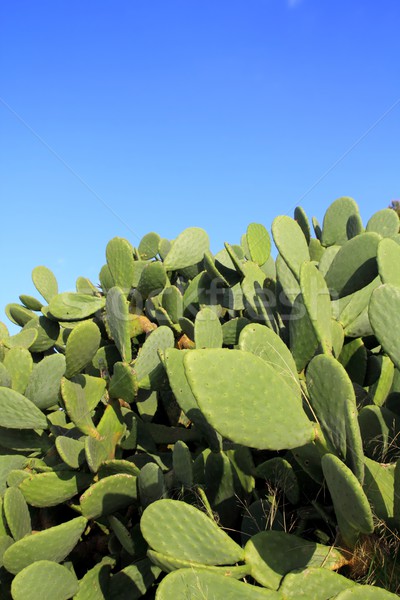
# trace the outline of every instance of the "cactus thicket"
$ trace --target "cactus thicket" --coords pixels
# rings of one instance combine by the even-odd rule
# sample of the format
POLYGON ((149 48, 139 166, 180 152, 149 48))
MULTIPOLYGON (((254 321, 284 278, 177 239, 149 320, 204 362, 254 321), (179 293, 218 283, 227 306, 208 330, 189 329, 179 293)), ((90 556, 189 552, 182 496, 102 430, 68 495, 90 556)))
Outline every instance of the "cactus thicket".
POLYGON ((400 238, 398 213, 388 208, 373 214, 364 228, 356 202, 348 197, 336 199, 327 210, 321 225, 298 206, 293 216, 276 216, 271 228, 277 254, 271 253, 272 238, 263 224, 250 223, 238 244, 228 243, 214 256, 205 230, 191 226, 171 241, 150 231, 135 248, 130 241, 117 237, 108 242, 97 285, 79 276, 75 292, 60 292, 54 275, 45 265, 34 268, 31 276, 39 297, 24 294, 5 308, 6 316, 19 330, 13 334, 0 322, 0 598, 16 600, 121 600, 144 597, 160 600, 191 599, 351 600, 357 598, 394 599, 400 591, 400 445, 400 238))

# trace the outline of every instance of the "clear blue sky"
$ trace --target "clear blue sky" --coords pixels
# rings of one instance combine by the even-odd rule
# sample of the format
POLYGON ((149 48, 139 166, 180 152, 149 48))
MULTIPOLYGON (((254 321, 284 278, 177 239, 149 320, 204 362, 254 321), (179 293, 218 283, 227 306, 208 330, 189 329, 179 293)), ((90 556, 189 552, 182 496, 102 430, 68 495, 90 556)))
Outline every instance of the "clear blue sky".
POLYGON ((135 246, 144 234, 153 230, 171 239, 187 226, 205 227, 216 252, 225 240, 235 244, 252 220, 269 226, 277 214, 292 214, 297 203, 321 220, 327 205, 342 194, 355 197, 364 219, 400 196, 399 168, 400 138, 400 2, 396 0, 90 0, 3 0, 0 6, 0 116, 1 270, 0 311, 20 294, 35 292, 29 276, 34 265, 45 264, 55 272, 62 290, 73 289, 76 277, 84 275, 96 282, 107 241, 117 235, 128 238, 135 246))

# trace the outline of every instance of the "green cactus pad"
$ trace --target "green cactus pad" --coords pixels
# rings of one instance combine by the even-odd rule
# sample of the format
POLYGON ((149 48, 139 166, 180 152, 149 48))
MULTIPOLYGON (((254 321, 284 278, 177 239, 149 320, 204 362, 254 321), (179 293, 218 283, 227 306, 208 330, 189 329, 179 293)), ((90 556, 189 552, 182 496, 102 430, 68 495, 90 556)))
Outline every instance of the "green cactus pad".
POLYGON ((357 319, 368 306, 373 290, 381 284, 380 278, 376 277, 371 283, 359 290, 349 295, 332 302, 333 309, 345 330, 351 326, 353 322, 357 319))
POLYGON ((179 323, 179 319, 183 316, 183 298, 181 293, 176 286, 169 286, 164 289, 162 296, 162 307, 165 309, 173 323, 179 323))
POLYGON ((169 239, 162 237, 161 236, 158 245, 158 253, 162 260, 164 260, 170 249, 174 240, 173 239, 169 239))
POLYGON ((79 582, 79 589, 74 598, 74 600, 106 600, 109 596, 109 592, 110 574, 112 566, 115 564, 115 560, 108 556, 105 556, 102 560, 86 573, 79 582))
POLYGON ((34 365, 32 372, 29 378, 25 392, 25 396, 35 404, 39 409, 44 410, 57 404, 61 386, 61 379, 65 372, 66 366, 65 357, 61 354, 55 354, 43 358, 40 362, 34 365))
MULTIPOLYGON (((223 277, 228 284, 232 286, 238 283, 240 279, 240 275, 236 272, 235 266, 226 249, 226 247, 219 252, 214 256, 215 263, 215 267, 218 271, 223 277)), ((214 275, 212 273, 210 279, 212 280, 214 279, 214 275)))
POLYGON ((265 227, 261 224, 255 223, 250 223, 247 229, 246 236, 247 245, 251 260, 260 266, 264 264, 268 259, 270 254, 271 244, 270 237, 265 227))
POLYGON ((101 287, 102 290, 104 294, 107 294, 110 289, 114 286, 114 281, 109 268, 108 264, 104 264, 100 270, 99 275, 99 279, 101 287))
POLYGON ((78 469, 85 461, 85 448, 83 442, 67 436, 62 436, 60 435, 56 437, 55 444, 58 453, 65 464, 73 469, 78 469))
POLYGON ((19 487, 25 499, 31 506, 44 507, 55 506, 71 498, 89 486, 93 479, 92 475, 84 472, 73 472, 64 470, 59 471, 39 473, 31 475, 23 480, 19 487))
POLYGON ((78 385, 84 390, 85 402, 87 405, 89 411, 94 410, 104 395, 106 387, 106 383, 105 379, 85 374, 78 374, 71 378, 70 382, 78 385))
POLYGON ((203 259, 204 254, 209 248, 209 239, 207 234, 202 228, 192 227, 184 230, 174 241, 169 251, 164 260, 164 266, 167 271, 179 270, 197 263, 203 259))
POLYGON ((362 232, 362 224, 357 204, 352 198, 346 197, 341 197, 334 201, 328 208, 324 216, 321 242, 324 246, 341 245, 354 236, 362 232))
POLYGON ((321 346, 323 352, 330 354, 332 351, 332 333, 331 326, 332 310, 329 291, 323 276, 311 262, 306 262, 301 265, 300 274, 300 285, 303 301, 313 328, 317 339, 321 346))
POLYGON ((23 294, 19 296, 20 301, 29 309, 35 311, 40 311, 43 306, 43 303, 39 300, 32 296, 23 294))
POLYGON ((365 478, 363 488, 366 495, 372 507, 374 514, 380 519, 387 521, 393 516, 394 504, 394 471, 395 465, 382 464, 365 457, 365 478))
MULTIPOLYGON (((22 469, 27 465, 28 460, 25 456, 16 454, 8 454, 0 455, 0 497, 4 494, 6 490, 6 484, 7 478, 10 472, 16 469, 22 469)), ((1 512, 0 514, 0 522, 1 520, 1 512)))
POLYGON ((336 320, 332 318, 331 324, 332 346, 333 355, 337 358, 340 356, 344 343, 345 337, 343 328, 341 324, 336 320))
POLYGON ((17 325, 22 327, 29 321, 34 318, 38 316, 32 311, 23 306, 16 303, 9 303, 5 308, 5 312, 10 321, 17 325))
POLYGON ((18 487, 20 484, 24 479, 29 477, 29 472, 25 470, 17 469, 10 471, 7 478, 7 482, 6 482, 8 487, 18 487))
POLYGON ((222 324, 223 342, 225 346, 235 345, 238 344, 240 334, 244 327, 250 323, 249 319, 245 317, 236 317, 222 324))
POLYGON ((108 242, 106 249, 106 255, 107 263, 113 281, 113 285, 121 288, 124 292, 125 296, 128 294, 132 286, 133 279, 134 263, 133 252, 131 244, 125 239, 118 237, 116 237, 108 242))
POLYGON ((113 366, 116 362, 120 361, 121 356, 117 348, 114 344, 109 344, 108 346, 104 346, 99 348, 94 357, 92 361, 92 366, 100 372, 100 374, 108 374, 112 373, 113 366))
POLYGON ((311 239, 311 235, 310 224, 307 216, 303 208, 299 206, 297 206, 294 211, 294 218, 299 225, 309 246, 311 239))
POLYGON ((316 337, 315 332, 304 304, 303 298, 300 293, 295 300, 290 314, 289 329, 290 347, 298 372, 302 371, 314 355, 318 347, 318 341, 316 337))
MULTIPOLYGON (((3 531, 0 535, 0 572, 1 572, 3 565, 3 557, 4 553, 14 542, 13 538, 12 538, 4 532, 3 531)), ((1 502, 0 500, 0 506, 1 504, 2 500, 1 502)), ((1 582, 1 577, 0 579, 0 584, 1 582)))
POLYGON ((243 264, 243 268, 244 278, 241 284, 243 294, 247 304, 249 305, 248 311, 253 319, 257 321, 261 319, 265 323, 272 328, 275 329, 275 325, 272 310, 268 303, 268 297, 265 289, 264 288, 264 282, 266 278, 265 274, 259 266, 255 263, 248 261, 243 264))
POLYGON ((302 263, 310 260, 308 245, 301 228, 295 220, 286 215, 282 215, 275 218, 272 224, 272 232, 274 240, 280 254, 298 281, 300 274, 300 268, 302 263))
POLYGON ((382 406, 387 398, 392 386, 394 375, 394 365, 390 358, 386 356, 380 356, 380 374, 378 379, 373 384, 369 386, 368 395, 375 405, 382 406))
POLYGON ((310 240, 309 247, 310 259, 316 263, 318 264, 321 260, 326 250, 317 239, 313 238, 310 240))
POLYGON ((370 534, 374 531, 373 515, 367 498, 358 480, 349 468, 338 458, 331 454, 325 454, 321 460, 322 469, 331 495, 338 524, 341 534, 346 544, 350 546, 354 546, 360 533, 370 534))
POLYGON ((229 283, 219 270, 216 265, 215 260, 211 252, 207 251, 204 255, 204 266, 207 273, 211 281, 220 282, 224 287, 229 287, 229 283))
MULTIPOLYGON (((221 300, 221 305, 225 308, 237 311, 241 311, 245 309, 244 302, 245 298, 241 284, 239 282, 230 288, 226 288, 223 293, 221 300)), ((252 289, 248 290, 253 296, 250 296, 251 299, 254 296, 253 291, 252 289)), ((250 282, 247 280, 246 285, 250 282)))
POLYGON ((147 548, 147 555, 149 559, 163 571, 167 573, 175 570, 188 568, 217 573, 217 574, 234 578, 239 579, 249 575, 250 570, 247 565, 231 566, 215 566, 207 565, 187 560, 177 559, 175 556, 163 554, 147 548))
POLYGON ((80 505, 84 516, 90 519, 108 515, 128 506, 136 501, 137 497, 137 484, 136 477, 125 474, 116 474, 100 480, 92 485, 80 498, 80 505))
POLYGON ((357 585, 341 592, 336 596, 335 595, 335 600, 394 600, 398 599, 398 595, 394 594, 379 587, 374 586, 370 585, 357 585))
POLYGON ((87 294, 89 295, 100 296, 99 290, 98 289, 88 278, 82 277, 78 277, 76 281, 76 291, 79 293, 87 294))
POLYGON ((199 407, 186 378, 184 366, 184 358, 187 352, 192 352, 189 350, 183 351, 173 348, 165 350, 165 366, 171 388, 179 405, 189 419, 194 423, 207 439, 210 447, 215 451, 220 450, 220 444, 216 433, 206 420, 199 407))
POLYGON ((371 232, 376 232, 384 238, 389 238, 396 235, 399 231, 399 218, 395 210, 385 208, 378 211, 370 218, 366 226, 366 231, 371 232))
POLYGON ((225 241, 224 245, 230 259, 236 271, 240 275, 244 275, 243 267, 245 262, 243 261, 244 255, 242 247, 236 245, 232 245, 225 241))
POLYGON ((231 564, 243 560, 243 550, 205 514, 194 507, 183 502, 167 499, 161 499, 148 506, 144 512, 140 523, 141 531, 149 546, 156 551, 179 559, 197 562, 206 565, 218 565, 231 564))
POLYGON ((104 461, 113 457, 115 452, 115 447, 110 436, 104 436, 97 438, 89 436, 84 439, 86 461, 90 469, 93 473, 97 473, 100 466, 104 461))
POLYGON ((129 364, 121 362, 116 362, 114 365, 114 372, 109 384, 109 391, 110 397, 122 399, 129 403, 133 402, 138 393, 138 384, 136 375, 134 369, 129 364))
POLYGON ((39 318, 34 318, 27 322, 22 331, 37 331, 37 336, 29 348, 31 352, 44 352, 54 346, 59 336, 60 330, 60 325, 56 322, 44 316, 40 316, 39 318))
POLYGON ((196 348, 222 348, 223 339, 222 326, 216 314, 212 309, 205 307, 197 313, 195 321, 195 338, 196 348))
POLYGON ((96 437, 100 437, 94 425, 91 415, 91 409, 85 393, 85 388, 77 382, 62 378, 61 385, 61 391, 66 410, 71 420, 83 433, 96 437))
POLYGON ((152 585, 161 571, 156 565, 152 564, 150 560, 146 558, 133 564, 129 565, 114 575, 110 582, 110 588, 109 600, 134 600, 137 598, 141 598, 152 585))
POLYGON ((33 344, 37 338, 38 334, 36 330, 30 329, 31 330, 22 329, 20 332, 13 336, 11 336, 2 340, 2 344, 7 348, 30 348, 33 344))
POLYGON ((135 476, 139 476, 140 470, 132 461, 123 459, 111 459, 103 462, 99 469, 98 474, 99 479, 113 475, 122 473, 135 476))
POLYGON ((112 399, 108 403, 100 421, 97 426, 98 437, 89 437, 85 439, 85 453, 88 464, 92 472, 96 472, 101 464, 106 460, 113 459, 115 455, 115 450, 126 430, 126 426, 122 416, 119 401, 112 399))
POLYGON ((56 278, 51 270, 44 266, 38 266, 33 269, 32 274, 32 280, 37 290, 48 303, 58 294, 58 286, 56 278))
POLYGON ((173 451, 173 463, 174 479, 177 483, 189 488, 193 486, 194 481, 193 476, 193 460, 188 446, 183 441, 179 441, 175 443, 173 451))
POLYGON ((336 245, 326 248, 324 253, 319 262, 318 267, 319 271, 325 276, 329 269, 336 255, 342 246, 336 245))
POLYGON ((377 260, 376 260, 378 245, 381 238, 377 233, 364 233, 346 242, 340 249, 335 256, 325 276, 326 282, 331 291, 332 297, 342 297, 353 293, 372 282, 378 274, 377 260))
POLYGON ((338 597, 335 595, 342 591, 357 585, 353 581, 341 575, 323 568, 315 567, 308 568, 294 571, 286 575, 283 580, 279 590, 285 600, 328 600, 338 597))
POLYGON ((48 306, 48 311, 55 320, 68 321, 83 320, 93 315, 99 310, 103 308, 105 304, 105 297, 96 297, 91 295, 74 293, 72 292, 64 292, 53 297, 48 306))
POLYGON ((290 351, 286 345, 277 334, 268 327, 256 323, 249 324, 241 331, 238 344, 240 349, 251 353, 261 358, 281 375, 287 386, 291 389, 291 393, 297 396, 301 401, 301 389, 296 367, 294 360, 290 351))
POLYGON ((297 536, 283 532, 270 530, 261 532, 252 537, 247 543, 244 549, 246 564, 250 565, 252 577, 263 586, 274 590, 278 589, 283 577, 293 570, 308 567, 322 567, 333 570, 338 568, 345 563, 342 554, 331 546, 326 546, 305 540, 297 536))
POLYGON ((161 326, 150 333, 142 347, 134 364, 134 367, 140 388, 156 390, 162 383, 165 376, 165 371, 159 356, 159 351, 164 351, 168 348, 172 348, 175 342, 173 333, 171 329, 165 326, 161 326))
POLYGON ((126 427, 121 410, 120 403, 115 399, 110 399, 105 409, 100 421, 97 426, 97 429, 101 436, 110 436, 113 441, 113 445, 118 444, 125 431, 126 427))
POLYGON ((113 287, 108 291, 106 303, 106 307, 107 323, 116 346, 120 353, 122 360, 126 362, 130 362, 132 358, 129 317, 129 305, 121 288, 117 287, 113 287))
POLYGON ((113 532, 120 543, 126 552, 132 556, 136 554, 135 544, 129 531, 121 521, 116 517, 112 515, 107 516, 107 520, 113 532))
POLYGON ((385 351, 391 358, 397 369, 400 369, 400 346, 398 342, 398 333, 400 329, 400 314, 399 310, 400 302, 400 287, 394 286, 389 284, 385 284, 375 289, 371 296, 369 307, 369 316, 372 328, 375 335, 385 351))
POLYGON ((364 384, 367 368, 367 363, 368 357, 366 348, 361 338, 355 338, 344 345, 338 359, 340 363, 344 366, 353 383, 356 383, 361 386, 364 384))
POLYGON ((146 299, 150 294, 159 293, 163 290, 167 282, 167 275, 163 263, 157 261, 151 262, 146 265, 142 272, 137 286, 137 290, 143 299, 146 299))
POLYGON ((343 366, 335 358, 324 355, 318 355, 312 359, 307 369, 306 376, 307 386, 312 406, 320 423, 324 434, 341 457, 345 460, 347 452, 346 436, 347 406, 350 402, 354 407, 356 402, 352 383, 343 366))
POLYGON ((68 338, 65 351, 66 367, 65 376, 69 379, 83 370, 92 360, 99 347, 101 338, 100 332, 98 326, 92 321, 88 320, 81 323, 72 330, 68 338))
POLYGON ((47 429, 47 420, 44 414, 29 400, 21 394, 8 388, 0 387, 0 426, 19 429, 47 429))
POLYGON ((73 597, 78 590, 78 581, 74 573, 64 566, 49 560, 39 560, 24 568, 14 579, 11 586, 12 596, 13 600, 42 600, 46 599, 59 600, 67 600, 73 597))
POLYGON ((212 509, 219 515, 220 522, 223 527, 233 527, 238 516, 240 499, 244 496, 243 491, 236 468, 229 458, 226 453, 222 451, 218 453, 212 452, 208 454, 205 464, 204 473, 204 484, 208 499, 212 509))
POLYGON ((86 526, 87 520, 83 517, 78 517, 67 522, 49 528, 31 535, 25 537, 8 548, 4 554, 4 566, 11 573, 16 574, 35 561, 46 560, 51 560, 58 563, 64 560, 64 559, 76 545, 86 526))
POLYGON ((155 501, 165 497, 166 493, 166 488, 162 471, 157 464, 150 462, 141 469, 138 479, 138 488, 140 501, 143 508, 145 508, 155 501))
POLYGON ((2 362, 0 362, 0 386, 2 387, 6 387, 11 388, 11 377, 6 368, 2 362))
POLYGON ((32 533, 30 513, 25 499, 20 490, 16 487, 9 487, 4 494, 3 505, 4 514, 11 534, 15 541, 17 541, 32 533))
POLYGON ((200 408, 209 423, 222 435, 237 443, 261 449, 281 449, 301 446, 314 438, 314 431, 311 423, 306 417, 295 393, 288 393, 285 377, 276 369, 257 356, 245 351, 222 349, 188 351, 184 359, 185 372, 190 386, 200 408))
POLYGON ((159 246, 161 239, 157 233, 151 232, 142 237, 138 247, 138 251, 142 260, 148 260, 156 257, 159 250, 159 246))
POLYGON ((219 600, 223 598, 226 600, 283 600, 282 594, 244 583, 230 577, 200 569, 192 568, 184 568, 171 573, 163 579, 157 590, 156 596, 156 600, 170 600, 173 598, 190 598, 190 600, 219 600))
POLYGON ((19 393, 24 394, 32 370, 33 364, 32 356, 28 350, 24 348, 11 348, 4 358, 3 364, 11 378, 11 388, 19 393))
POLYGON ((391 284, 400 288, 400 271, 399 267, 400 261, 400 246, 393 239, 385 238, 380 241, 378 246, 377 257, 379 274, 383 284, 391 284))
POLYGON ((11 429, 0 427, 0 446, 6 448, 17 451, 29 452, 30 451, 40 451, 45 452, 51 449, 53 445, 46 433, 36 431, 32 429, 25 429, 21 430, 17 429, 11 429))

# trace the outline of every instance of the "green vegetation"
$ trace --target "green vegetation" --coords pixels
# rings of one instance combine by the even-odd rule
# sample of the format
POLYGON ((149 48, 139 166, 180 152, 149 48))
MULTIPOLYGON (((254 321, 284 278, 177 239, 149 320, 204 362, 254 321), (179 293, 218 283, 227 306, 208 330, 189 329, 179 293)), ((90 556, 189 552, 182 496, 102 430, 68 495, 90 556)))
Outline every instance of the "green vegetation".
POLYGON ((221 599, 330 600, 395 598, 400 589, 399 547, 400 521, 400 241, 398 213, 388 208, 376 212, 364 227, 355 201, 341 197, 328 208, 321 227, 313 218, 314 238, 305 212, 298 206, 293 217, 279 215, 271 226, 278 257, 271 257, 271 237, 263 224, 250 224, 239 245, 228 244, 214 256, 206 232, 193 226, 171 241, 152 233, 145 235, 136 249, 126 239, 114 238, 107 246, 98 286, 79 276, 75 292, 59 292, 55 277, 44 265, 33 269, 32 279, 40 297, 24 295, 6 307, 7 317, 21 329, 12 336, 0 322, 0 583, 2 599, 27 600, 221 599))

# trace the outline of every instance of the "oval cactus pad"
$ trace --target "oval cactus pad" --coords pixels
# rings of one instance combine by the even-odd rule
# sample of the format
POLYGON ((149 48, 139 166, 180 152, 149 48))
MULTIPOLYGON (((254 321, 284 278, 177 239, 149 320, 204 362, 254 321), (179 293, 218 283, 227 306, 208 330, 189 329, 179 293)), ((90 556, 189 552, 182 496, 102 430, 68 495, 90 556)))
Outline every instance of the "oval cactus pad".
POLYGON ((245 351, 224 349, 191 350, 185 357, 184 362, 187 379, 202 412, 211 425, 222 435, 237 443, 261 449, 287 449, 301 446, 314 439, 313 426, 302 409, 295 391, 287 387, 285 377, 281 371, 257 356, 245 351))

